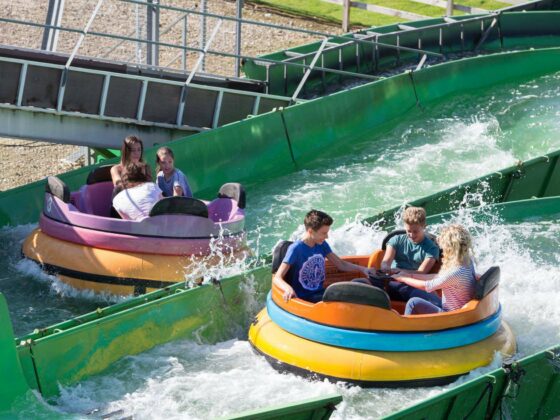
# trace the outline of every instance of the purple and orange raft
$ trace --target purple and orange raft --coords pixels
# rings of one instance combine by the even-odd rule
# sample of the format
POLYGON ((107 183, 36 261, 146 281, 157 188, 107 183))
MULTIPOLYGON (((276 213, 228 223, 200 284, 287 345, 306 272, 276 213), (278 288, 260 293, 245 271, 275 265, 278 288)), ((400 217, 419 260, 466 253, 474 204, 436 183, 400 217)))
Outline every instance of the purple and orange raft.
POLYGON ((135 221, 111 217, 113 184, 110 179, 109 167, 100 167, 90 173, 86 185, 72 193, 61 180, 55 177, 47 178, 43 211, 40 217, 39 226, 26 239, 23 245, 24 256, 38 263, 47 273, 57 275, 59 279, 75 288, 123 295, 144 293, 187 279, 190 274, 200 272, 200 266, 227 263, 230 259, 242 258, 247 252, 244 229, 245 213, 245 191, 240 183, 226 183, 220 189, 217 198, 209 202, 187 197, 170 197, 162 199, 152 208, 149 217, 135 221))

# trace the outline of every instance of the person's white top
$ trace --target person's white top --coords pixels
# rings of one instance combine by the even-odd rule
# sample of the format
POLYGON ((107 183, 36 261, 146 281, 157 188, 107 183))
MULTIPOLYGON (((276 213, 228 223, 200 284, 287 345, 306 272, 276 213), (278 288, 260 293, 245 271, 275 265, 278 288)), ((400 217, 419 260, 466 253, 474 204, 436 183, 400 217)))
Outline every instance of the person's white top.
POLYGON ((162 192, 158 186, 152 182, 147 182, 137 186, 123 190, 114 197, 113 202, 113 207, 116 209, 123 219, 132 220, 138 220, 149 216, 149 213, 152 208, 162 197, 162 192))

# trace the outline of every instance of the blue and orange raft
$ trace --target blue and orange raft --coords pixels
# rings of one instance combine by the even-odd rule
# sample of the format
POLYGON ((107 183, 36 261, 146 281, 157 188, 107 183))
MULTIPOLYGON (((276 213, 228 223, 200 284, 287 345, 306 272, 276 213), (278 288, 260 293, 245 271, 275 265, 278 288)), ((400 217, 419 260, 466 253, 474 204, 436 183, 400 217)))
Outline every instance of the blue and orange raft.
MULTIPOLYGON (((472 370, 490 364, 497 352, 510 357, 516 350, 515 339, 511 329, 502 319, 498 293, 500 271, 498 267, 492 267, 478 280, 475 298, 458 310, 435 314, 404 316, 404 302, 391 301, 385 291, 380 288, 348 281, 362 275, 358 273, 341 273, 327 261, 327 288, 322 302, 311 303, 298 298, 285 302, 282 297, 282 291, 274 285, 267 299, 266 307, 257 316, 249 331, 249 340, 255 350, 266 357, 277 370, 293 372, 308 377, 326 378, 333 381, 344 381, 370 387, 431 386, 447 384, 472 370)), ((379 266, 383 251, 378 251, 370 256, 343 257, 348 261, 365 266, 379 266)))

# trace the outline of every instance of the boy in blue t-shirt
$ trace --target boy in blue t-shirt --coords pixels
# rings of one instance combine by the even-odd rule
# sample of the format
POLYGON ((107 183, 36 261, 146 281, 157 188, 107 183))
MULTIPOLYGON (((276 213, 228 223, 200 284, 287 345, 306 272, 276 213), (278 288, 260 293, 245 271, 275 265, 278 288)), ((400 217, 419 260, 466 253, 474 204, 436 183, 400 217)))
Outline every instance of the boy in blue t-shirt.
MULTIPOLYGON (((424 209, 419 207, 408 207, 403 214, 403 220, 406 234, 395 236, 388 241, 387 246, 381 266, 381 270, 391 274, 407 275, 414 274, 428 274, 439 258, 439 247, 430 238, 425 235, 426 221, 426 213, 424 209)), ((439 306, 441 305, 441 300, 438 296, 392 280, 388 286, 387 290, 391 298, 406 301, 412 297, 421 297, 439 306)))
POLYGON ((304 224, 306 231, 301 240, 295 241, 288 249, 284 258, 272 282, 284 291, 283 297, 286 301, 296 297, 312 302, 317 302, 321 300, 324 292, 323 286, 325 278, 325 258, 329 259, 339 271, 358 271, 364 273, 367 277, 370 273, 370 269, 343 260, 334 254, 326 241, 333 219, 325 213, 317 210, 312 210, 305 215, 304 224))

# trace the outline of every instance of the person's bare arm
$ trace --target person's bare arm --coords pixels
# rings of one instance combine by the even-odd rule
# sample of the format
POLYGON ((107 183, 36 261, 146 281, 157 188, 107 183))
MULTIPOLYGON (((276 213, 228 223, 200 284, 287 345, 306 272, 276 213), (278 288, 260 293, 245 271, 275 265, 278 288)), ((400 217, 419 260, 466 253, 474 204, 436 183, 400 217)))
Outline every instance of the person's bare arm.
POLYGON ((387 245, 382 262, 381 263, 381 270, 385 272, 390 274, 391 272, 391 266, 393 262, 396 255, 396 250, 393 246, 389 245, 387 245))
POLYGON ((423 277, 426 275, 416 274, 408 274, 410 275, 402 276, 395 276, 393 277, 395 280, 421 290, 426 290, 426 280, 428 279, 423 279, 417 278, 421 276, 423 277))
POLYGON ((344 272, 353 271, 357 271, 362 273, 368 277, 371 271, 371 270, 366 267, 362 266, 343 260, 332 252, 326 256, 333 264, 339 271, 346 271, 344 272))
POLYGON ((278 269, 273 279, 273 284, 280 288, 283 292, 283 299, 288 302, 292 298, 296 298, 297 296, 294 290, 291 285, 287 283, 284 279, 290 268, 289 264, 283 262, 278 269))
POLYGON ((419 267, 416 273, 421 274, 426 274, 430 272, 436 262, 437 261, 433 258, 429 257, 430 258, 425 258, 421 265, 419 267))
POLYGON ((112 180, 114 186, 117 186, 122 185, 122 181, 121 174, 119 169, 119 165, 114 165, 111 169, 110 171, 112 180))
POLYGON ((427 280, 435 277, 435 274, 428 274, 431 269, 435 263, 435 259, 431 258, 426 258, 417 270, 411 270, 403 269, 393 270, 393 273, 397 273, 403 276, 408 276, 414 274, 416 278, 421 278, 420 275, 429 276, 423 279, 427 280), (433 261, 430 263, 429 261, 433 261))

